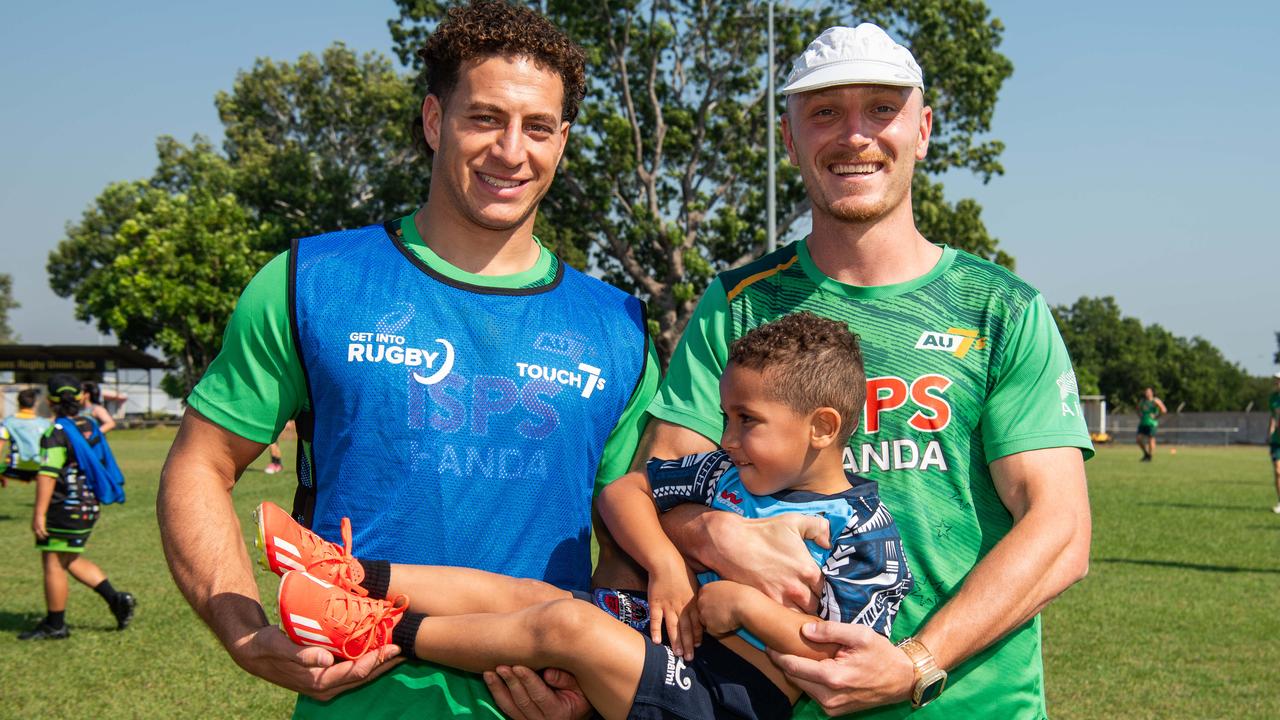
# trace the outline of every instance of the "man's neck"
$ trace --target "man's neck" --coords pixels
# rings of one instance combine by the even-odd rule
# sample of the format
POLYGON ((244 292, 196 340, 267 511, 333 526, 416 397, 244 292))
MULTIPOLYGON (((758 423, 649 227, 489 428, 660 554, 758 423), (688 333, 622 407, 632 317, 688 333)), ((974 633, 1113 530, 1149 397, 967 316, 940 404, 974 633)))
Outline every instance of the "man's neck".
POLYGON ((426 245, 444 261, 466 272, 490 276, 511 275, 531 269, 540 257, 541 249, 532 236, 534 215, 519 227, 509 230, 490 230, 465 221, 455 213, 443 207, 443 203, 433 203, 429 200, 413 217, 416 229, 426 245))
POLYGON ((809 253, 815 264, 825 275, 844 284, 867 287, 899 284, 924 275, 934 268, 942 254, 941 248, 932 244, 916 229, 908 198, 900 207, 889 215, 867 224, 842 222, 828 216, 815 214, 813 229, 807 241, 809 253))

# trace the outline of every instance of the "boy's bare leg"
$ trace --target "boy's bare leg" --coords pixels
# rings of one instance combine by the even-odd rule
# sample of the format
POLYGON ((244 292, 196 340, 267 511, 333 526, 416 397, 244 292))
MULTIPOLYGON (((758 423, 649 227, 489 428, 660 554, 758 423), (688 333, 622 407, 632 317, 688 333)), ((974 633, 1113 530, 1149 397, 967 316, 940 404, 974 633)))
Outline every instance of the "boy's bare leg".
POLYGON ((62 553, 52 552, 42 552, 42 558, 46 604, 48 612, 58 612, 65 611, 68 593, 67 574, 61 557, 62 553))
POLYGON ((545 603, 511 613, 428 617, 423 620, 416 634, 415 653, 420 658, 475 672, 484 672, 500 665, 521 665, 533 668, 556 667, 574 674, 588 700, 607 720, 626 718, 641 678, 648 639, 587 602, 570 599, 545 603))
POLYGON ((106 577, 104 571, 94 563, 81 555, 68 553, 58 553, 62 565, 76 580, 90 588, 96 588, 106 577))
POLYGON ((542 581, 516 578, 469 568, 398 564, 392 564, 387 596, 406 595, 410 601, 409 610, 433 616, 449 616, 480 613, 509 613, 550 601, 572 598, 572 594, 542 581))

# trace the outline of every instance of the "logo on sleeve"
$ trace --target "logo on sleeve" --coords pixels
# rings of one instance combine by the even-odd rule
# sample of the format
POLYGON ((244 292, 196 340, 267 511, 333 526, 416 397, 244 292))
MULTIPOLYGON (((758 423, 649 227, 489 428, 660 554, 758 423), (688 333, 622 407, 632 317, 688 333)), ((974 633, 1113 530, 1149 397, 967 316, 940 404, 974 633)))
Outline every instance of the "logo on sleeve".
POLYGON ((1071 369, 1062 373, 1056 381, 1059 390, 1062 416, 1078 416, 1082 413, 1079 403, 1078 386, 1075 374, 1071 369), (1074 402, 1070 399, 1074 397, 1074 402))
POLYGON ((986 338, 980 337, 977 330, 953 327, 944 332, 936 332, 926 331, 919 337, 914 349, 935 350, 950 352, 958 359, 963 359, 970 350, 983 350, 986 346, 986 338))

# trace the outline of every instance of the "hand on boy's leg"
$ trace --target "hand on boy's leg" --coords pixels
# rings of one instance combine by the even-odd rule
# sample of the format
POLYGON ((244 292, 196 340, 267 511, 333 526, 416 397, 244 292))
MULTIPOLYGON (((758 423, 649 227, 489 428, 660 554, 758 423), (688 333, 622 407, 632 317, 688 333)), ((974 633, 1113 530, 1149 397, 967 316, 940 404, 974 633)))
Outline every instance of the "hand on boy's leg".
POLYGON ((375 678, 401 662, 402 658, 394 657, 400 652, 398 647, 389 645, 351 661, 336 662, 333 653, 319 647, 307 647, 296 645, 276 626, 264 626, 231 645, 229 649, 234 660, 248 672, 288 689, 321 700, 326 700, 375 678))
POLYGON ((695 575, 681 560, 679 569, 650 573, 648 589, 651 640, 655 643, 662 643, 665 629, 668 643, 672 650, 687 661, 692 659, 695 646, 701 643, 701 627, 696 599, 697 580, 695 575))
POLYGON ((498 707, 513 720, 581 720, 591 712, 591 707, 573 675, 567 672, 553 668, 545 670, 541 675, 525 667, 500 666, 493 671, 483 673, 483 678, 498 707))
POLYGON ((840 645, 839 649, 832 659, 817 660, 769 651, 770 659, 801 689, 819 703, 827 714, 834 716, 909 699, 914 679, 914 669, 908 656, 887 639, 866 626, 856 624, 824 621, 805 624, 801 630, 805 638, 815 643, 840 645))

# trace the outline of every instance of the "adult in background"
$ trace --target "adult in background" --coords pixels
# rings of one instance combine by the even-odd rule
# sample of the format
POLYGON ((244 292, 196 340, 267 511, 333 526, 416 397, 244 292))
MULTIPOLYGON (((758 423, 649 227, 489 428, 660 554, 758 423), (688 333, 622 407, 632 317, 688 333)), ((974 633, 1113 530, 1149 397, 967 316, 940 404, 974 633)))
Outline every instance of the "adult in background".
MULTIPOLYGON (((166 554, 177 585, 237 662, 248 671, 301 693, 295 717, 500 717, 481 677, 418 662, 395 665, 384 652, 341 663, 325 648, 295 646, 264 614, 230 494, 238 476, 296 415, 303 460, 294 516, 330 541, 338 541, 341 517, 352 518, 356 551, 395 562, 462 566, 542 580, 570 590, 589 588, 592 492, 628 470, 657 380, 657 364, 638 300, 566 266, 532 236, 537 207, 553 179, 585 88, 583 52, 539 14, 497 1, 453 7, 422 50, 428 93, 422 107, 422 132, 433 153, 430 192, 418 212, 379 225, 298 240, 249 282, 230 321, 221 352, 195 390, 162 476, 157 510, 166 554)), ((501 707, 520 718, 530 672, 502 668, 487 677, 501 707)), ((539 680, 536 692, 556 710, 585 713, 580 694, 548 690, 539 680)))
MULTIPOLYGON (((799 168, 812 206, 811 235, 717 278, 706 291, 678 346, 650 412, 657 419, 645 434, 651 454, 664 459, 712 450, 723 425, 717 388, 730 344, 752 328, 801 309, 847 323, 861 338, 868 379, 866 415, 845 451, 845 466, 878 481, 884 502, 900 523, 907 560, 917 581, 894 626, 896 644, 861 627, 824 621, 804 628, 809 640, 843 646, 836 659, 818 662, 781 654, 773 660, 817 702, 797 708, 797 718, 878 708, 866 717, 903 717, 933 700, 917 717, 1042 718, 1045 714, 1039 611, 1086 573, 1090 540, 1090 518, 1083 459, 1093 451, 1079 410, 1071 362, 1043 297, 1005 268, 923 237, 913 223, 911 184, 915 163, 926 156, 934 114, 923 102, 923 75, 910 52, 873 24, 824 30, 797 61, 782 92, 788 101, 781 129, 790 160, 799 168)), ((796 606, 813 608, 818 575, 802 542, 826 531, 791 519, 748 520, 687 506, 666 527, 699 563, 796 606)))
POLYGON ((35 627, 18 635, 20 640, 51 640, 68 638, 70 632, 64 620, 68 594, 67 574, 96 592, 106 603, 117 622, 117 629, 124 630, 133 618, 136 601, 131 593, 116 590, 100 567, 82 556, 101 510, 98 498, 86 474, 90 459, 80 452, 107 440, 95 430, 93 420, 80 415, 82 392, 75 378, 67 375, 53 375, 48 382, 49 404, 57 420, 70 419, 70 424, 61 422, 47 427, 41 439, 40 466, 38 470, 32 524, 36 547, 41 551, 47 614, 35 627), (71 432, 79 432, 84 439, 70 437, 71 432))
POLYGON ((102 403, 102 393, 98 384, 91 381, 81 382, 81 392, 82 402, 81 415, 91 418, 97 423, 101 432, 105 434, 114 429, 117 423, 112 415, 102 403))
POLYGON ((40 440, 51 424, 48 420, 37 415, 35 409, 39 394, 38 388, 25 388, 17 394, 18 411, 0 421, 0 446, 5 448, 5 465, 0 471, 0 487, 7 487, 7 480, 34 481, 39 470, 40 440))
POLYGON ((1273 374, 1275 388, 1269 397, 1269 413, 1268 432, 1270 456, 1272 463, 1274 478, 1274 482, 1278 500, 1277 504, 1272 508, 1273 513, 1280 514, 1280 372, 1273 374))
POLYGON ((1136 441, 1143 453, 1142 462, 1152 462, 1156 447, 1156 436, 1160 416, 1167 413, 1167 409, 1160 398, 1155 397, 1153 387, 1145 387, 1142 398, 1137 405, 1137 410, 1139 414, 1139 420, 1136 437, 1136 441))

